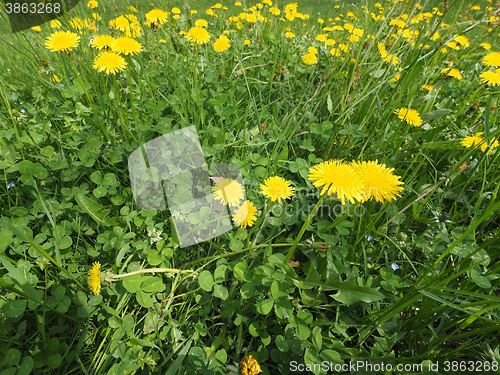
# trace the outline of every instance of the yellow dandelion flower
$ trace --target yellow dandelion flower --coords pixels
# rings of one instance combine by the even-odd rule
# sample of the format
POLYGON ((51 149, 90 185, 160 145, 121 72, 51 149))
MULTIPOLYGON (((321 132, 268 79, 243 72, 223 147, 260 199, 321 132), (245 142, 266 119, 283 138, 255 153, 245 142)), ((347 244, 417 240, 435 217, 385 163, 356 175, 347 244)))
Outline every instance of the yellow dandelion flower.
POLYGON ((197 44, 201 45, 208 42, 210 39, 210 35, 207 30, 201 27, 195 26, 188 31, 188 32, 185 36, 188 41, 197 43, 197 44))
POLYGON ((31 29, 38 33, 41 32, 41 28, 38 26, 34 26, 32 27, 31 28, 31 29))
POLYGON ((495 138, 493 138, 489 140, 489 145, 488 147, 488 142, 484 142, 481 146, 481 151, 484 152, 490 147, 489 151, 488 149, 488 154, 491 154, 494 150, 496 148, 500 145, 499 141, 495 138))
POLYGON ((180 9, 178 7, 174 7, 173 9, 172 7, 172 13, 176 14, 180 14, 180 9))
POLYGON ((242 3, 239 1, 237 1, 233 4, 236 6, 242 6, 242 3))
POLYGON ((223 204, 228 205, 232 207, 238 206, 243 198, 244 200, 244 191, 243 187, 237 180, 230 178, 222 178, 217 181, 215 185, 212 189, 215 196, 215 199, 219 201, 223 204))
POLYGON ((103 18, 97 13, 92 13, 92 17, 97 21, 101 20, 103 18))
POLYGON ((280 10, 276 7, 272 6, 274 7, 270 7, 269 10, 269 12, 274 15, 277 16, 280 14, 280 10))
POLYGON ((56 82, 59 83, 63 81, 55 74, 53 74, 52 79, 53 82, 56 82))
POLYGON ((76 34, 72 32, 68 31, 59 31, 50 35, 47 39, 45 43, 46 48, 53 52, 57 52, 63 51, 70 52, 72 49, 77 47, 79 43, 80 37, 76 34))
POLYGON ((91 291, 94 295, 99 295, 101 288, 101 283, 100 270, 101 264, 98 262, 94 262, 92 267, 89 272, 88 277, 88 284, 91 291))
POLYGON ((480 77, 481 81, 489 86, 495 85, 499 85, 500 87, 500 69, 496 69, 495 71, 486 71, 480 74, 480 77))
POLYGON ((491 44, 486 42, 485 43, 481 43, 480 46, 485 49, 488 50, 492 49, 491 48, 491 44))
POLYGON ((257 375, 261 370, 259 363, 250 355, 251 356, 245 356, 241 361, 239 365, 239 368, 241 375, 257 375))
POLYGON ((105 48, 110 48, 113 43, 116 39, 110 35, 98 35, 92 40, 91 45, 96 48, 100 50, 104 49, 105 48))
POLYGON ((292 32, 286 32, 285 36, 288 38, 294 38, 295 36, 296 35, 292 32))
POLYGON ((395 110, 394 113, 396 113, 400 119, 405 121, 409 124, 413 125, 414 126, 419 126, 422 124, 422 120, 418 112, 413 109, 401 108, 395 110))
POLYGON ((271 199, 272 202, 278 201, 280 204, 282 199, 287 199, 292 197, 294 193, 295 189, 291 186, 290 182, 282 178, 277 176, 273 176, 265 180, 263 184, 260 184, 261 193, 267 197, 271 199))
POLYGON ((196 19, 195 26, 200 27, 206 27, 208 26, 208 22, 206 20, 202 19, 198 19, 197 21, 196 19))
POLYGON ((349 37, 349 42, 354 43, 355 43, 359 42, 360 38, 358 35, 352 34, 349 37))
POLYGON ((98 6, 98 2, 94 0, 89 0, 87 4, 88 8, 93 9, 94 9, 98 6))
POLYGON ((337 42, 333 39, 330 39, 330 38, 326 40, 325 43, 327 46, 331 46, 335 44, 337 42))
POLYGON ((317 48, 313 46, 309 47, 308 48, 308 52, 310 53, 317 54, 318 52, 317 48))
POLYGON ((142 51, 142 46, 139 42, 132 38, 124 36, 126 37, 119 37, 112 43, 111 48, 112 51, 126 55, 133 55, 142 51))
POLYGON ((470 46, 469 41, 470 40, 466 37, 461 35, 459 35, 455 37, 455 41, 459 43, 462 47, 468 47, 470 46))
POLYGON ((246 46, 251 44, 251 41, 247 39, 244 41, 244 45, 246 46))
POLYGON ((53 28, 61 28, 62 25, 60 21, 56 19, 55 20, 51 20, 50 23, 50 27, 53 28))
POLYGON ((475 135, 464 137, 461 141, 461 145, 468 148, 476 148, 484 140, 483 136, 484 132, 478 132, 474 134, 475 135))
POLYGON ((328 36, 328 34, 318 34, 316 38, 316 40, 320 41, 321 42, 325 42, 328 36))
POLYGON ((174 14, 172 18, 175 20, 179 20, 180 19, 180 15, 176 14, 174 14))
POLYGON ((396 55, 392 54, 388 54, 383 58, 384 62, 389 63, 393 65, 398 65, 399 63, 399 59, 396 55))
POLYGON ((389 81, 391 82, 395 82, 400 80, 401 76, 401 74, 400 73, 396 73, 389 81))
POLYGON ((393 174, 394 168, 387 168, 385 164, 379 164, 377 160, 373 161, 353 162, 352 165, 359 175, 363 184, 364 189, 363 194, 363 201, 366 201, 373 197, 377 202, 392 201, 404 188, 400 186, 398 186, 403 184, 399 176, 393 174))
POLYGON ((230 46, 231 45, 230 42, 229 38, 225 35, 222 35, 214 42, 213 47, 216 52, 222 52, 227 50, 230 46))
POLYGON ((446 74, 451 77, 458 78, 456 79, 461 79, 463 78, 459 70, 455 68, 445 68, 441 70, 441 72, 446 74))
POLYGON ((156 9, 153 9, 144 15, 146 16, 147 22, 152 23, 156 23, 163 24, 167 22, 168 20, 168 13, 160 9, 154 8, 156 9))
POLYGON ((254 223, 257 218, 256 214, 258 212, 254 204, 251 201, 247 200, 238 208, 233 216, 233 221, 237 226, 242 228, 251 227, 254 223))
POLYGON ((115 74, 118 72, 122 71, 126 68, 127 64, 124 58, 118 54, 114 52, 104 51, 99 53, 96 57, 93 62, 93 68, 100 72, 104 72, 107 74, 115 74))
POLYGON ((423 85, 422 88, 430 92, 431 91, 432 91, 434 87, 431 85, 423 85))
POLYGON ((127 9, 136 13, 138 12, 137 8, 135 8, 135 7, 131 5, 127 7, 127 9))
POLYGON ((483 57, 482 61, 485 65, 497 68, 500 67, 500 52, 492 52, 487 55, 483 57))
POLYGON ((312 65, 317 63, 318 59, 316 54, 309 52, 310 53, 306 53, 302 58, 303 62, 307 65, 312 65))
POLYGON ((355 200, 362 201, 363 197, 363 185, 360 177, 351 165, 339 160, 329 160, 316 165, 309 169, 309 173, 308 180, 313 181, 313 187, 323 187, 321 195, 325 194, 330 195, 336 194, 337 197, 341 202, 343 206, 347 200, 354 204, 355 200))

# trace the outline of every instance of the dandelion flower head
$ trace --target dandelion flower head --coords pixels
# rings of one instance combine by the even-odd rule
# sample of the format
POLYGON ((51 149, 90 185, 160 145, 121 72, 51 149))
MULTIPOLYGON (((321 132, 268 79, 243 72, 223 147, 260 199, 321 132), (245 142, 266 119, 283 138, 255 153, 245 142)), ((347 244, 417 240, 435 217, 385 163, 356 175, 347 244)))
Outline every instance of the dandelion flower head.
POLYGON ((404 189, 399 185, 403 184, 399 176, 393 174, 394 168, 387 168, 385 164, 379 164, 378 161, 364 161, 362 162, 353 162, 352 164, 354 168, 358 173, 362 181, 364 188, 363 201, 373 198, 378 202, 382 203, 385 201, 392 201, 404 189))
POLYGON ((107 74, 115 74, 118 72, 122 71, 126 68, 127 64, 124 58, 118 54, 114 52, 107 51, 103 51, 94 59, 93 64, 93 68, 100 72, 104 72, 107 74))
POLYGON ((265 180, 263 184, 260 185, 261 193, 267 197, 273 202, 277 200, 280 204, 282 199, 287 199, 293 196, 294 192, 294 188, 291 186, 290 182, 282 178, 283 177, 273 176, 265 180))
POLYGON ((240 205, 240 201, 244 199, 244 191, 243 187, 237 180, 230 178, 223 178, 218 180, 215 185, 212 189, 215 196, 215 199, 219 201, 223 204, 233 207, 240 205))
POLYGON ((261 370, 260 366, 256 360, 250 355, 251 356, 245 356, 241 361, 239 366, 240 372, 243 375, 257 375, 261 370))
POLYGON ((414 126, 419 126, 422 124, 422 120, 418 112, 413 109, 401 108, 395 110, 394 113, 396 113, 400 119, 405 121, 409 124, 413 125, 414 126))
POLYGON ((64 51, 68 52, 79 45, 80 38, 78 35, 72 32, 68 31, 59 31, 50 35, 47 39, 45 43, 46 48, 47 48, 53 52, 59 52, 64 51))
POLYGON ((94 262, 92 267, 89 272, 88 277, 88 284, 91 291, 94 295, 99 295, 101 287, 100 269, 101 265, 99 262, 94 262))
POLYGON ((206 43, 210 40, 210 35, 207 30, 201 27, 195 26, 189 30, 185 36, 188 41, 197 43, 199 45, 206 43))
POLYGON ((346 199, 352 203, 356 200, 361 201, 363 200, 363 184, 359 175, 352 166, 342 161, 336 160, 329 160, 316 165, 309 169, 309 173, 308 180, 313 181, 313 187, 323 187, 320 195, 331 195, 335 194, 344 206, 346 199))
POLYGON ((238 208, 233 216, 233 220, 235 224, 239 227, 244 228, 252 226, 255 221, 257 217, 256 215, 258 211, 255 206, 251 201, 247 200, 238 208))

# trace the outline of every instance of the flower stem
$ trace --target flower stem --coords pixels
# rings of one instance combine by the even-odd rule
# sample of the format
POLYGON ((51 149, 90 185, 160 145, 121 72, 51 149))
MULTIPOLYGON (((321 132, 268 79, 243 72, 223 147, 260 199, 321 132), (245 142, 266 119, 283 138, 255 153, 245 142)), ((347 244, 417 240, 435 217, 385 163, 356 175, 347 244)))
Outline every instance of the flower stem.
POLYGON ((287 266, 289 262, 294 252, 294 251, 303 235, 313 218, 318 210, 321 206, 325 199, 326 199, 327 195, 326 194, 321 196, 317 203, 308 216, 306 220, 300 230, 298 235, 292 245, 285 258, 284 263, 287 266))
POLYGON ((114 280, 119 278, 131 276, 139 274, 150 273, 163 273, 186 274, 193 273, 196 271, 190 270, 183 270, 171 268, 152 268, 148 269, 144 269, 136 271, 123 274, 116 275, 111 273, 106 274, 106 279, 110 281, 114 281, 114 280))
MULTIPOLYGON (((247 237, 247 247, 249 247, 250 241, 250 239, 252 235, 255 231, 262 223, 272 207, 274 202, 270 202, 267 206, 264 212, 259 218, 258 220, 252 229, 249 233, 247 237)), ((252 245, 253 246, 255 246, 255 243, 258 236, 262 228, 259 228, 259 231, 255 237, 254 241, 252 245)))
POLYGON ((203 129, 204 125, 204 119, 203 104, 202 99, 200 96, 200 90, 198 76, 198 66, 197 64, 198 60, 199 46, 197 43, 196 48, 196 50, 194 62, 194 79, 197 102, 197 103, 200 109, 201 123, 203 129))

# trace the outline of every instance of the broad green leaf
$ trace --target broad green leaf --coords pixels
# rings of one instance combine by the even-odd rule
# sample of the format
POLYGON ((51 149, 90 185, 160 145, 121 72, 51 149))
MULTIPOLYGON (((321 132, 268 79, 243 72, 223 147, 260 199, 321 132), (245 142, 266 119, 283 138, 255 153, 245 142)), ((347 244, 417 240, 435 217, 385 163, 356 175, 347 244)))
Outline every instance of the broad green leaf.
POLYGON ((256 310, 257 308, 257 312, 263 315, 267 315, 271 310, 273 306, 274 302, 274 300, 270 299, 262 299, 258 304, 256 310))
POLYGON ((201 288, 209 293, 212 289, 214 284, 214 280, 212 274, 208 271, 206 270, 201 272, 198 278, 198 281, 201 288))
POLYGON ((425 121, 431 121, 441 117, 451 112, 453 112, 449 109, 441 109, 433 111, 421 115, 422 120, 425 121))
POLYGON ((21 316, 24 312, 26 308, 27 304, 27 300, 8 300, 2 307, 2 311, 4 315, 8 318, 17 318, 21 316))
POLYGON ((348 283, 344 283, 339 287, 339 291, 334 295, 331 296, 336 300, 344 304, 349 305, 358 302, 364 302, 368 303, 380 300, 384 298, 384 295, 372 288, 363 286, 359 286, 350 282, 348 283))

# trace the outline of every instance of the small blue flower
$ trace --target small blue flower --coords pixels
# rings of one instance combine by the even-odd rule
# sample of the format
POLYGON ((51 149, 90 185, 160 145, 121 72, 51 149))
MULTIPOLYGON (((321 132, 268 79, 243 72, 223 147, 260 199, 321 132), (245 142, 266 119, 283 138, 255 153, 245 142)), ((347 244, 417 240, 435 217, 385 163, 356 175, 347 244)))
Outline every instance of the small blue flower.
POLYGON ((26 110, 23 108, 21 109, 21 113, 25 113, 26 110))
POLYGON ((368 257, 367 260, 369 263, 371 261, 371 257, 368 257))
POLYGON ((365 234, 365 237, 367 240, 368 241, 372 240, 373 238, 371 234, 367 234, 366 236, 365 234))
POLYGON ((10 182, 7 184, 7 188, 10 189, 14 187, 15 187, 15 183, 14 182, 10 182))
POLYGON ((394 261, 391 265, 391 267, 394 271, 398 269, 399 269, 399 267, 397 263, 395 262, 394 261))

